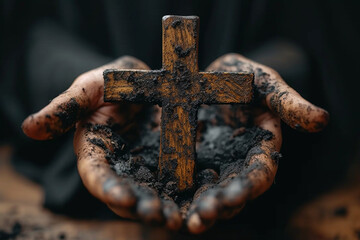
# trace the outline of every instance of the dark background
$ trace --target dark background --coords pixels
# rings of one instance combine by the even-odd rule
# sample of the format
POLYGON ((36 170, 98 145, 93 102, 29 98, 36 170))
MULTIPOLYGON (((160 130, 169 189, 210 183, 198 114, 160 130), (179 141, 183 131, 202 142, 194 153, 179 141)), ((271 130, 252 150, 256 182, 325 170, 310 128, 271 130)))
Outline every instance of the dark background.
POLYGON ((36 142, 25 138, 20 129, 21 122, 27 115, 40 109, 51 99, 67 88, 79 74, 108 62, 125 54, 137 57, 153 68, 161 68, 161 19, 164 14, 200 15, 200 46, 199 53, 200 69, 204 69, 213 59, 229 52, 237 52, 272 67, 279 72, 288 83, 311 102, 328 110, 330 114, 330 124, 322 133, 310 134, 296 132, 283 124, 283 155, 274 186, 265 195, 251 203, 235 220, 261 232, 272 233, 281 232, 293 210, 303 203, 349 179, 349 169, 356 173, 360 171, 359 162, 360 129, 358 125, 360 118, 358 103, 359 80, 360 32, 359 1, 286 1, 244 0, 214 1, 168 1, 164 0, 150 1, 87 1, 83 0, 67 1, 34 1, 0 0, 0 7, 0 50, 1 54, 0 79, 0 142, 13 144, 15 150, 13 162, 18 170, 45 187, 45 206, 56 212, 85 217, 109 217, 104 207, 99 207, 96 213, 88 211, 90 205, 103 206, 95 200, 87 201, 88 205, 81 204, 82 199, 92 199, 83 188, 76 171, 75 157, 72 151, 72 133, 51 142, 36 142))

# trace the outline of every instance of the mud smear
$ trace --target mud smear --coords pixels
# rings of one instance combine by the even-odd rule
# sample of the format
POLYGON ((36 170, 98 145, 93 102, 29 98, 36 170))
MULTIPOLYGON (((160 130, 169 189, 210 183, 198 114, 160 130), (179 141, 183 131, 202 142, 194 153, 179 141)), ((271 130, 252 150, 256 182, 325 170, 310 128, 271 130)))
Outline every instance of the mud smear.
POLYGON ((61 124, 61 128, 66 130, 71 128, 74 124, 75 123, 79 113, 80 108, 80 104, 77 102, 75 98, 71 98, 69 102, 63 105, 59 105, 58 108, 58 113, 57 111, 54 115, 60 120, 61 124))
MULTIPOLYGON (((69 130, 75 125, 76 121, 82 117, 87 110, 86 108, 82 108, 79 102, 79 99, 71 98, 68 101, 57 106, 56 111, 52 114, 46 114, 45 116, 46 120, 44 124, 43 128, 45 128, 46 133, 48 133, 50 138, 54 138, 59 136, 63 134, 69 130)), ((39 126, 39 121, 35 123, 39 126)))

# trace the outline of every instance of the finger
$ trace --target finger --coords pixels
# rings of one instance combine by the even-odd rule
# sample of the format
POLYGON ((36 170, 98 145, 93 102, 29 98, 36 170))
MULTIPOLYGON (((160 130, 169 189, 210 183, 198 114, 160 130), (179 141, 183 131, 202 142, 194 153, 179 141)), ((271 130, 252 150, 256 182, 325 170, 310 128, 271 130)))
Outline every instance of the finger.
POLYGON ((204 232, 208 229, 212 227, 214 225, 215 221, 204 221, 197 212, 195 212, 188 216, 187 225, 188 231, 193 234, 199 234, 204 232))
POLYGON ((145 222, 152 223, 162 223, 164 219, 164 214, 163 216, 162 210, 169 215, 165 225, 172 230, 178 230, 179 228, 181 225, 181 217, 180 219, 180 226, 178 226, 179 224, 175 218, 174 220, 174 211, 173 206, 164 206, 158 197, 156 193, 149 194, 150 189, 144 189, 139 183, 133 182, 132 188, 136 197, 137 201, 136 207, 125 207, 117 205, 108 204, 109 208, 118 215, 125 218, 134 219, 140 219, 145 222))
POLYGON ((138 200, 137 207, 137 213, 140 219, 148 223, 162 223, 164 219, 162 211, 162 203, 155 190, 143 185, 139 185, 137 186, 133 186, 135 187, 135 191, 134 191, 138 200))
POLYGON ((210 189, 203 193, 201 197, 195 202, 197 206, 196 207, 196 211, 199 215, 201 219, 206 220, 213 220, 217 218, 218 216, 218 212, 221 207, 220 204, 221 199, 221 195, 220 190, 216 189, 210 189))
POLYGON ((186 220, 186 224, 189 231, 194 234, 199 234, 205 231, 213 226, 218 216, 219 211, 221 208, 220 203, 221 193, 218 188, 213 185, 208 184, 203 186, 198 189, 194 196, 194 200, 189 208, 186 220))
POLYGON ((66 91, 54 99, 45 107, 37 113, 31 115, 25 119, 22 125, 22 128, 25 134, 30 137, 37 140, 42 140, 51 139, 64 133, 73 127, 77 120, 82 117, 85 113, 91 109, 94 102, 98 102, 101 95, 101 83, 98 81, 83 87, 78 84, 73 85, 66 91))
POLYGON ((114 151, 111 141, 111 132, 101 128, 95 129, 94 125, 79 124, 74 137, 74 146, 78 161, 78 170, 81 178, 84 184, 90 193, 113 208, 129 208, 135 206, 137 199, 132 187, 132 182, 128 179, 118 177, 110 167, 108 162, 106 159, 106 155, 114 151))
POLYGON ((303 98, 295 90, 288 86, 277 72, 265 66, 250 60, 238 54, 227 54, 214 61, 208 68, 209 70, 226 71, 236 71, 255 72, 255 82, 256 92, 260 98, 264 98, 267 106, 275 113, 286 123, 291 127, 295 129, 311 132, 316 132, 322 130, 327 124, 329 119, 329 115, 327 111, 314 105, 303 98))
POLYGON ((131 57, 125 56, 110 64, 103 66, 81 75, 81 76, 76 79, 70 88, 51 101, 48 105, 38 112, 25 119, 22 125, 22 128, 25 134, 33 139, 42 140, 50 139, 63 134, 73 127, 78 120, 82 118, 86 114, 102 106, 107 106, 111 104, 103 102, 103 90, 104 84, 103 75, 103 71, 108 68, 135 68, 149 69, 143 62, 131 57))
POLYGON ((134 219, 139 219, 145 222, 150 223, 162 223, 164 220, 164 213, 168 214, 166 224, 167 227, 172 230, 177 230, 181 225, 181 220, 180 222, 180 226, 176 219, 174 219, 174 206, 164 206, 160 200, 155 192, 151 189, 135 182, 131 186, 131 187, 137 200, 136 206, 131 207, 127 206, 123 206, 108 204, 109 208, 118 215, 125 218, 134 219))
POLYGON ((245 161, 248 166, 237 173, 227 176, 227 179, 231 179, 223 189, 223 195, 222 204, 228 208, 238 209, 243 206, 247 200, 253 199, 265 192, 272 184, 277 170, 278 165, 279 151, 281 147, 282 140, 281 136, 280 119, 269 112, 266 112, 256 118, 255 123, 260 127, 273 133, 272 139, 265 138, 257 145, 252 148, 248 153, 245 161))
POLYGON ((176 203, 170 198, 166 196, 165 195, 162 199, 163 210, 163 214, 165 218, 165 223, 167 228, 171 230, 176 231, 180 229, 182 225, 182 218, 178 207, 176 203))
POLYGON ((227 219, 231 218, 237 214, 241 211, 245 204, 235 207, 228 207, 223 204, 223 193, 222 189, 218 187, 218 188, 208 190, 203 192, 200 197, 196 200, 190 208, 189 214, 187 220, 187 225, 190 232, 197 234, 204 232, 213 226, 218 219, 227 219))
MULTIPOLYGON (((280 75, 276 73, 272 73, 273 78, 269 78, 268 83, 274 86, 273 91, 268 93, 266 97, 266 103, 269 108, 274 112, 286 123, 291 127, 298 130, 310 132, 317 132, 322 130, 327 124, 329 119, 329 115, 327 111, 321 108, 314 105, 303 98, 295 90, 290 87, 281 79, 280 75)), ((264 84, 265 80, 259 80, 257 84, 264 84)))

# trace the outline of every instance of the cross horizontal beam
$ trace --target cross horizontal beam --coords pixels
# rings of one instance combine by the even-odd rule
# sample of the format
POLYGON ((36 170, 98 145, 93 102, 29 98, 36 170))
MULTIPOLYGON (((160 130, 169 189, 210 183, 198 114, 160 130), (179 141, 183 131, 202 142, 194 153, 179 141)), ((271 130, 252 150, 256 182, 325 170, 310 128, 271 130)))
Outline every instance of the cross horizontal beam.
MULTIPOLYGON (((180 97, 186 95, 180 91, 171 87, 176 80, 172 78, 172 74, 168 73, 163 70, 113 70, 109 69, 104 72, 105 86, 105 101, 128 101, 140 103, 145 103, 161 104, 163 98, 173 96, 175 102, 181 102, 185 100, 180 97)), ((248 103, 252 100, 253 78, 253 73, 225 72, 199 72, 193 74, 186 84, 191 86, 190 93, 185 94, 191 97, 191 101, 203 104, 231 104, 248 103)))

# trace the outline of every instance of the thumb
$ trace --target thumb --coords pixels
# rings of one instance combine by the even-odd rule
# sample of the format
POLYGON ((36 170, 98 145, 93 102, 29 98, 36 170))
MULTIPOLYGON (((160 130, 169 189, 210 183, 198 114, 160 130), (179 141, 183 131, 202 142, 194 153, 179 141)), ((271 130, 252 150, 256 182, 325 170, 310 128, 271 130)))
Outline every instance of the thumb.
MULTIPOLYGON (((274 77, 274 80, 270 80, 269 82, 273 81, 272 86, 272 91, 269 92, 266 97, 266 103, 269 108, 274 112, 286 123, 291 127, 298 130, 309 132, 317 132, 322 130, 327 124, 329 120, 329 115, 327 111, 313 104, 306 100, 298 93, 293 89, 287 85, 277 73, 272 73, 274 77)), ((261 81, 261 76, 259 80, 261 81)))
POLYGON ((101 104, 103 93, 102 71, 94 70, 79 77, 70 88, 51 101, 48 105, 38 112, 27 117, 24 121, 22 125, 23 132, 29 137, 38 140, 44 140, 51 139, 64 133, 71 129, 80 118, 88 112, 96 108, 97 105, 101 104))
POLYGON ((123 56, 113 62, 88 72, 78 77, 70 88, 58 96, 49 104, 37 113, 31 115, 25 119, 22 125, 23 132, 29 137, 38 140, 44 140, 51 139, 66 132, 74 126, 76 122, 86 114, 97 109, 102 106, 109 105, 111 103, 104 103, 103 99, 104 91, 103 71, 108 68, 127 69, 149 69, 149 67, 143 62, 131 56, 123 56))

